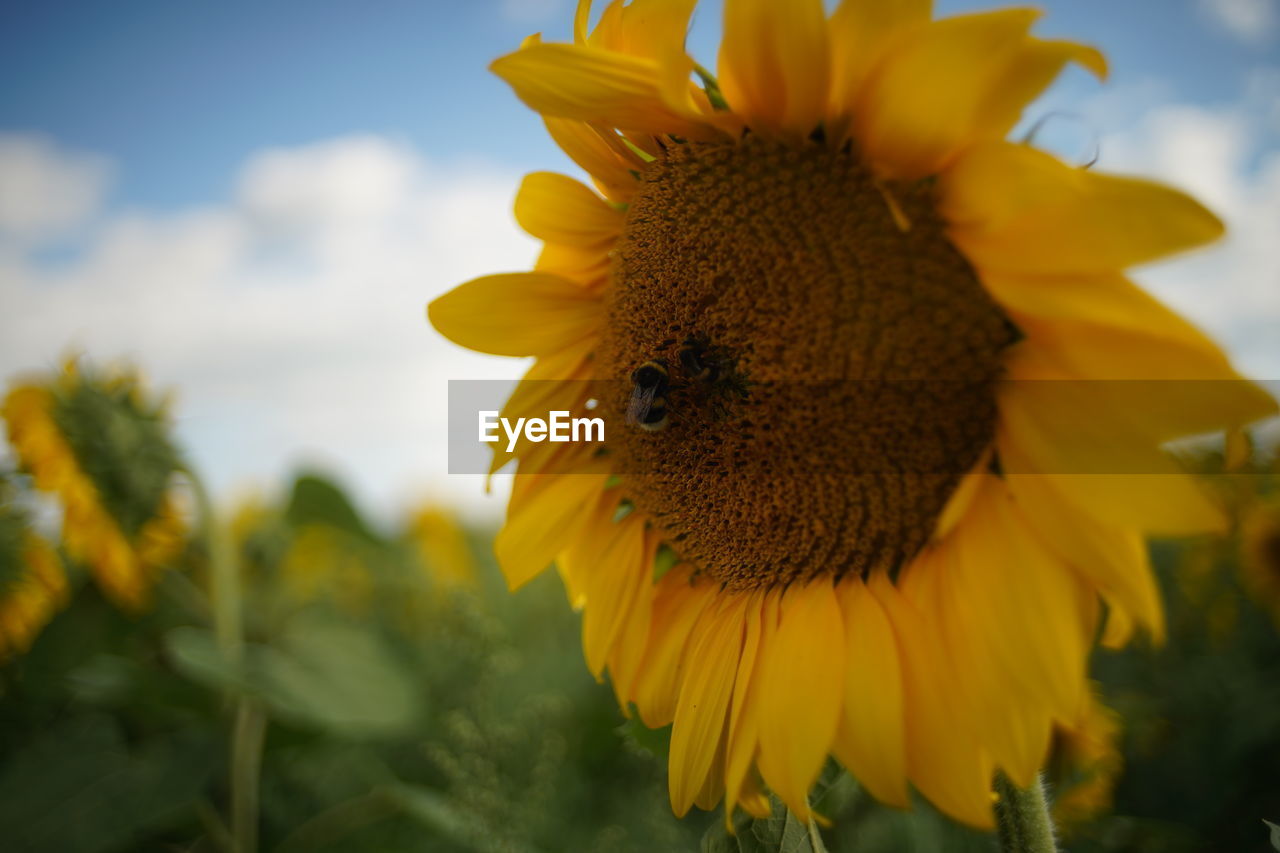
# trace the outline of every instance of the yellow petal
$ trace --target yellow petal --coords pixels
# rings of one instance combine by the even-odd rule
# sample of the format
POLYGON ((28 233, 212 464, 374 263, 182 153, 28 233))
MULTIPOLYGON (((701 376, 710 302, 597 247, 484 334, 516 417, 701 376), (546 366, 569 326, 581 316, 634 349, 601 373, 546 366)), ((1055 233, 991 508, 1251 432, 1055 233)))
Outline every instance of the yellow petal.
POLYGON ((615 242, 621 234, 625 218, 623 213, 610 205, 581 183, 567 176, 550 172, 536 172, 528 175, 523 180, 515 201, 515 216, 521 227, 533 236, 549 242, 578 247, 595 247, 615 242))
POLYGON ((1068 41, 1028 38, 1015 49, 980 103, 975 118, 976 135, 990 139, 1002 139, 1019 121, 1025 107, 1042 94, 1069 62, 1074 62, 1094 73, 1101 80, 1105 80, 1108 71, 1105 57, 1095 48, 1068 41))
MULTIPOLYGON (((532 417, 545 417, 551 411, 570 411, 576 416, 586 415, 585 404, 591 393, 588 381, 592 377, 591 358, 595 343, 589 339, 564 350, 537 359, 517 386, 499 412, 499 417, 511 420, 532 417)), ((513 458, 523 458, 536 443, 530 441, 521 433, 512 452, 508 454, 505 440, 493 443, 493 457, 488 474, 494 474, 513 458)))
POLYGON ((1000 638, 987 628, 991 616, 966 594, 955 546, 947 542, 910 569, 910 598, 938 629, 947 666, 958 675, 951 703, 957 726, 965 726, 991 754, 998 765, 1022 784, 1029 784, 1044 761, 1051 734, 1051 721, 1047 708, 1031 694, 1016 687, 996 645, 1000 638))
POLYGON ((575 10, 574 29, 574 41, 578 44, 586 44, 589 36, 588 30, 591 10, 592 0, 579 0, 575 10))
POLYGON ((1134 632, 1135 623, 1133 614, 1123 607, 1109 601, 1104 631, 1101 640, 1101 644, 1108 649, 1115 650, 1122 648, 1130 641, 1134 632))
POLYGON ((617 149, 609 144, 593 126, 584 122, 547 116, 544 120, 549 133, 560 148, 578 165, 588 172, 611 200, 624 203, 629 200, 638 185, 634 172, 644 167, 635 156, 629 158, 621 155, 617 149))
POLYGON ((844 580, 837 588, 842 609, 846 647, 843 709, 834 749, 838 758, 860 783, 882 802, 902 808, 909 806, 906 781, 905 724, 901 665, 892 628, 882 607, 859 579, 844 580))
POLYGON ((933 537, 936 540, 945 538, 965 516, 986 476, 989 476, 994 451, 989 447, 961 479, 952 492, 936 522, 933 537))
MULTIPOLYGON (((568 564, 582 567, 569 569, 576 576, 585 577, 586 604, 582 628, 584 650, 589 670, 599 679, 602 675, 605 664, 639 593, 641 583, 650 583, 654 553, 646 544, 643 517, 633 514, 613 525, 612 535, 606 540, 604 549, 588 548, 584 552, 571 546, 561 558, 568 564)), ((603 526, 602 516, 596 516, 596 529, 603 526)), ((606 510, 614 509, 606 503, 606 510)))
POLYGON ((642 722, 649 728, 659 728, 671 724, 675 715, 680 687, 689 658, 691 636, 714 598, 717 587, 707 581, 693 582, 687 573, 676 568, 670 571, 659 581, 654 600, 651 630, 643 664, 630 699, 635 703, 642 722))
POLYGON ((947 573, 955 594, 951 606, 966 609, 974 616, 967 633, 986 638, 986 653, 1000 663, 1010 682, 1004 693, 1015 686, 1065 719, 1077 710, 1085 681, 1085 660, 1091 636, 1085 636, 1081 609, 1085 598, 1078 581, 1032 532, 1015 507, 1005 482, 989 476, 964 525, 957 529, 949 546, 955 556, 947 573))
POLYGON ((801 586, 792 586, 784 599, 779 626, 770 646, 766 648, 760 726, 760 767, 766 782, 798 817, 806 821, 811 815, 806 796, 820 771, 835 738, 843 696, 843 680, 832 675, 844 672, 845 644, 840 610, 830 579, 820 579, 801 586))
POLYGON ((784 133, 793 138, 806 138, 824 119, 829 81, 829 48, 825 16, 821 0, 790 0, 786 4, 770 0, 725 0, 723 36, 718 65, 720 87, 731 109, 756 132, 784 133))
POLYGON ((534 266, 537 271, 555 274, 572 281, 596 293, 600 292, 607 281, 611 267, 610 245, 587 247, 565 246, 553 243, 545 243, 534 266))
POLYGON ((1118 273, 1059 278, 993 274, 984 276, 984 283, 1028 337, 1045 366, 1056 366, 1058 377, 1085 381, 1100 380, 1092 390, 1114 402, 1098 401, 1105 409, 1130 412, 1150 425, 1150 434, 1163 440, 1247 424, 1277 413, 1277 403, 1263 388, 1240 377, 1222 351, 1202 333, 1118 273))
MULTIPOLYGON (((1046 544, 1078 574, 1110 601, 1115 609, 1122 609, 1150 631, 1156 643, 1163 639, 1164 625, 1159 593, 1150 567, 1145 543, 1137 531, 1104 523, 1075 508, 1050 478, 1029 474, 1005 473, 1005 480, 1019 508, 1046 544)), ((1119 631, 1121 622, 1112 630, 1119 631)))
POLYGON ((1008 364, 1011 381, 1000 385, 997 445, 1002 468, 1010 474, 1036 474, 1046 478, 1080 510, 1102 522, 1150 533, 1175 535, 1219 531, 1225 521, 1221 511, 1159 446, 1147 420, 1117 403, 1116 390, 1105 383, 1069 381, 1024 381, 1024 377, 1035 370, 1024 366, 1036 356, 1032 348, 1021 345, 1008 364))
POLYGON ((932 0, 843 0, 830 19, 831 59, 831 79, 828 114, 841 127, 829 129, 828 134, 837 146, 847 139, 848 121, 867 79, 890 49, 906 34, 930 21, 932 11, 932 0))
POLYGON ((1084 274, 1119 270, 1211 242, 1224 232, 1220 220, 1187 195, 1156 183, 1069 166, 1050 155, 1023 144, 990 141, 970 147, 939 177, 939 210, 950 224, 948 235, 983 272, 1017 272, 1050 275, 1084 274))
POLYGON ((559 351, 597 333, 601 322, 602 308, 598 295, 562 277, 550 273, 532 272, 491 275, 472 280, 439 297, 428 306, 428 318, 437 331, 457 344, 480 352, 509 356, 541 356, 559 351))
MULTIPOLYGON (((993 98, 1010 86, 1011 67, 1025 50, 1029 29, 1039 13, 1029 9, 1009 9, 943 19, 912 30, 883 60, 868 81, 856 108, 856 132, 861 148, 876 170, 888 178, 915 179, 936 174, 966 147, 981 138, 1000 138, 1008 127, 989 127, 993 98)), ((1014 85, 1019 93, 1027 93, 1015 80, 1014 85)))
MULTIPOLYGON (((491 70, 507 82, 526 105, 546 116, 601 123, 623 131, 655 135, 676 134, 692 138, 706 138, 707 126, 698 119, 692 103, 672 102, 670 92, 673 69, 657 61, 588 46, 561 44, 537 44, 500 58, 491 65, 491 70)), ((689 68, 683 71, 686 80, 689 68)))
POLYGON ((589 43, 612 50, 654 60, 663 60, 669 57, 683 54, 686 35, 696 0, 633 0, 627 6, 616 0, 607 9, 589 43))
POLYGON ((727 729, 722 726, 719 738, 712 758, 711 767, 694 799, 694 804, 701 809, 708 811, 714 809, 723 797, 725 789, 725 780, 722 772, 726 748, 727 734, 727 729))
POLYGON ((654 592, 651 569, 658 542, 656 535, 651 531, 646 533, 644 547, 647 563, 630 581, 635 585, 634 596, 609 658, 610 675, 620 707, 630 716, 628 706, 646 649, 652 615, 654 592))
POLYGON ((882 572, 874 572, 868 580, 868 586, 883 607, 894 629, 903 666, 907 743, 907 767, 912 783, 935 805, 953 818, 982 829, 991 829, 994 825, 990 792, 993 764, 970 730, 956 724, 949 699, 956 694, 955 674, 947 668, 935 625, 924 620, 911 602, 907 601, 882 572))
POLYGON ((736 676, 730 712, 725 769, 726 802, 725 807, 726 825, 731 828, 734 808, 740 800, 746 799, 744 791, 757 750, 760 695, 762 660, 759 650, 772 642, 777 623, 779 594, 752 595, 747 605, 744 642, 736 676))
POLYGON ((759 819, 768 818, 772 812, 772 805, 770 799, 764 792, 763 782, 757 772, 750 772, 745 779, 740 796, 739 803, 744 810, 753 817, 759 819))
MULTIPOLYGON (((517 507, 513 501, 506 522, 493 541, 495 553, 510 588, 515 590, 543 571, 571 540, 577 537, 587 518, 584 511, 590 501, 600 500, 607 477, 601 474, 567 474, 548 477, 533 498, 517 507)), ((607 535, 608 529, 585 531, 590 535, 607 535)))
POLYGON ((723 603, 692 648, 677 707, 672 731, 669 760, 669 785, 672 808, 677 817, 683 817, 704 785, 708 772, 719 773, 721 768, 713 764, 725 731, 726 718, 743 639, 746 596, 735 596, 723 603))

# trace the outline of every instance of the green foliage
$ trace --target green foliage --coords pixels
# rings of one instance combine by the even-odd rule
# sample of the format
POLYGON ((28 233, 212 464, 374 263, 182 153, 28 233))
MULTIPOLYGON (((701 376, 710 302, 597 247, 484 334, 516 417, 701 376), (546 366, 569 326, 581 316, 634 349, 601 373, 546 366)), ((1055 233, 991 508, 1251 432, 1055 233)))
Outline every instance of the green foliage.
POLYGON ((143 402, 135 379, 125 377, 110 383, 82 367, 80 376, 70 390, 58 388, 52 416, 75 455, 77 464, 88 476, 126 535, 131 537, 156 513, 178 461, 162 411, 143 402))
POLYGON ((734 832, 729 834, 721 824, 710 828, 703 838, 701 847, 702 853, 827 853, 816 828, 799 819, 774 798, 772 802, 773 810, 768 818, 754 819, 740 814, 734 822, 734 832))
POLYGON ((246 648, 242 667, 231 666, 221 657, 211 630, 179 627, 166 634, 166 644, 178 672, 215 690, 256 695, 279 719, 346 737, 406 735, 422 722, 424 699, 413 674, 379 635, 328 617, 304 614, 285 626, 274 645, 251 644, 246 648))
POLYGON ((346 496, 336 484, 315 473, 300 475, 295 481, 285 514, 286 521, 295 527, 310 524, 322 525, 373 542, 375 538, 346 496))
MULTIPOLYGON (((190 547, 180 570, 164 574, 150 612, 128 617, 104 601, 93 586, 73 577, 73 599, 25 654, 0 668, 0 849, 30 851, 226 850, 233 796, 231 750, 234 708, 247 701, 268 715, 256 798, 262 851, 301 851, 695 851, 718 853, 884 853, 903 851, 990 852, 993 836, 959 827, 917 798, 906 813, 882 806, 831 763, 813 793, 812 805, 833 824, 818 831, 777 806, 763 821, 736 815, 734 835, 724 831, 722 813, 673 819, 666 796, 667 730, 651 731, 620 713, 609 686, 592 681, 582 661, 579 618, 567 607, 558 578, 550 572, 510 595, 489 555, 492 530, 466 532, 477 560, 475 585, 459 587, 435 579, 410 534, 370 524, 336 484, 311 473, 293 483, 287 498, 236 521, 244 641, 233 655, 215 633, 204 547, 190 547)), ((1152 551, 1168 604, 1170 636, 1165 647, 1098 653, 1093 664, 1106 698, 1124 717, 1124 768, 1110 812, 1068 831, 1072 853, 1136 851, 1267 851, 1280 831, 1260 819, 1280 816, 1280 641, 1271 615, 1239 584, 1236 543, 1211 540, 1159 545, 1152 551)), ((1275 488, 1268 480, 1254 478, 1224 488, 1275 488)))
POLYGON ((22 555, 25 535, 29 523, 25 509, 16 502, 14 490, 6 473, 0 469, 0 596, 4 595, 10 584, 22 577, 24 566, 22 555))
MULTIPOLYGON (((618 734, 621 718, 609 686, 593 682, 582 663, 579 622, 553 573, 511 596, 487 553, 490 531, 472 531, 478 584, 464 590, 436 583, 405 535, 386 536, 365 521, 337 485, 311 473, 295 482, 286 501, 237 524, 245 640, 237 659, 226 656, 214 632, 203 547, 192 547, 184 570, 165 573, 150 612, 130 618, 106 603, 91 584, 79 583, 69 608, 44 631, 30 652, 0 672, 0 848, 37 851, 216 850, 229 836, 232 711, 241 696, 254 700, 269 716, 259 775, 260 849, 286 851, 634 851, 694 849, 706 819, 677 822, 665 799, 665 760, 618 734)), ((665 737, 645 732, 656 749, 665 737)))
POLYGON ((145 838, 158 836, 192 818, 196 801, 211 776, 214 743, 202 733, 179 731, 134 745, 127 742, 119 723, 108 715, 88 714, 69 720, 41 734, 6 759, 0 774, 0 820, 7 846, 32 853, 92 853, 129 847, 145 838))

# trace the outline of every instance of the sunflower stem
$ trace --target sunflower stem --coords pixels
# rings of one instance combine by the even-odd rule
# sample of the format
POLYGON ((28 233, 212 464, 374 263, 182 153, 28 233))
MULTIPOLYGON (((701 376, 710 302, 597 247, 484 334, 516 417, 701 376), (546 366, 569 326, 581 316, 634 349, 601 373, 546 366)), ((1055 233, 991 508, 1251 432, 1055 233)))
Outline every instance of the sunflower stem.
POLYGON ((199 529, 207 551, 209 563, 210 597, 215 638, 221 653, 228 663, 239 666, 243 643, 242 635, 240 578, 233 549, 218 521, 212 498, 197 473, 188 465, 183 465, 182 470, 190 484, 196 504, 199 529))
MULTIPOLYGON (((183 464, 182 469, 190 483, 197 507, 199 529, 207 550, 209 562, 210 596, 215 638, 220 652, 229 665, 238 669, 242 662, 244 649, 242 601, 240 573, 234 548, 218 519, 213 500, 199 476, 191 466, 183 464)), ((261 705, 250 695, 233 696, 235 712, 230 748, 230 840, 235 853, 255 853, 257 847, 259 774, 267 720, 261 705)))
POLYGON ((238 700, 232 746, 231 787, 231 829, 237 853, 255 853, 257 847, 258 797, 260 767, 267 719, 257 700, 244 696, 238 700))
POLYGON ((807 828, 809 840, 813 853, 827 853, 827 850, 822 840, 821 833, 815 820, 811 817, 807 824, 807 828))
POLYGON ((1002 853, 1057 853, 1054 829, 1042 780, 1038 775, 1029 788, 1024 789, 1017 786, 1002 773, 997 773, 995 783, 998 799, 996 805, 999 840, 1002 853))

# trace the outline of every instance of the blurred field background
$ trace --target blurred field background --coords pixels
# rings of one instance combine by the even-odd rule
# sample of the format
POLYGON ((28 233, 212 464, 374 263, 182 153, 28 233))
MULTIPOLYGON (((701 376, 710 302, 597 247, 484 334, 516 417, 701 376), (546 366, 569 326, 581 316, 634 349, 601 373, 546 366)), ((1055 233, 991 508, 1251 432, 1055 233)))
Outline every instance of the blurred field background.
MULTIPOLYGON (((306 5, 231 2, 197 8, 152 2, 107 4, 13 0, 0 8, 0 379, 50 371, 69 352, 99 363, 129 358, 172 398, 173 442, 210 486, 219 515, 215 533, 239 555, 240 666, 227 666, 215 623, 209 549, 188 484, 174 484, 187 531, 140 612, 122 611, 63 549, 67 589, 49 599, 48 623, 12 620, 17 563, 0 567, 0 610, 21 635, 0 664, 0 851, 228 850, 236 810, 252 809, 262 850, 633 851, 698 849, 739 851, 800 850, 784 820, 723 839, 716 814, 673 819, 666 801, 665 737, 628 722, 583 664, 578 621, 553 573, 510 596, 490 556, 507 482, 445 475, 445 380, 518 377, 523 366, 451 348, 425 325, 425 302, 467 277, 528 266, 536 247, 516 230, 509 208, 521 171, 574 168, 484 65, 534 31, 568 37, 570 0, 306 5)), ((1280 477, 1273 428, 1245 462, 1204 453, 1189 459, 1232 508, 1233 532, 1222 540, 1152 543, 1169 613, 1169 643, 1094 656, 1103 712, 1091 740, 1058 744, 1050 776, 1071 851, 1268 851, 1267 818, 1280 824, 1280 477)), ((1105 89, 1074 72, 1027 119, 1063 157, 1153 176, 1197 193, 1229 223, 1228 241, 1183 263, 1141 271, 1138 279, 1219 338, 1252 377, 1280 378, 1280 4, 1273 0, 1049 0, 1040 33, 1097 43, 1114 62, 1105 89)), ((955 828, 920 804, 910 815, 881 808, 832 771, 818 805, 838 822, 826 838, 831 851, 987 850, 991 840, 955 828)), ((60 543, 59 505, 37 494, 7 448, 0 450, 4 521, 60 543)), ((714 58, 719 8, 700 9, 690 46, 705 62, 714 58)), ((993 5, 958 0, 936 4, 943 15, 993 5)))
MULTIPOLYGON (((489 552, 493 528, 462 525, 448 508, 426 505, 390 524, 371 521, 334 480, 313 471, 234 506, 216 532, 235 552, 243 633, 236 666, 220 646, 217 592, 206 531, 196 531, 157 579, 144 610, 130 614, 107 600, 82 564, 66 562, 67 588, 25 652, 14 640, 13 611, 5 611, 10 654, 0 669, 0 835, 7 850, 82 853, 131 850, 232 850, 230 826, 239 807, 253 813, 262 851, 511 851, 789 850, 786 824, 741 827, 737 840, 723 836, 716 814, 674 820, 666 803, 665 731, 651 732, 621 716, 609 686, 593 682, 582 664, 578 621, 554 572, 509 595, 489 552)), ((1152 545, 1169 609, 1170 635, 1165 647, 1095 653, 1102 711, 1087 737, 1056 743, 1051 769, 1057 813, 1072 851, 1264 851, 1270 847, 1261 817, 1280 814, 1280 464, 1272 448, 1227 476, 1222 459, 1209 453, 1194 460, 1233 510, 1232 538, 1152 545)), ((826 838, 831 851, 990 850, 992 838, 961 830, 919 803, 911 814, 879 806, 832 766, 824 776, 816 804, 837 822, 826 838)), ((27 513, 41 505, 25 476, 5 472, 4 515, 27 513)), ((13 587, 14 565, 0 574, 0 608, 13 587)))

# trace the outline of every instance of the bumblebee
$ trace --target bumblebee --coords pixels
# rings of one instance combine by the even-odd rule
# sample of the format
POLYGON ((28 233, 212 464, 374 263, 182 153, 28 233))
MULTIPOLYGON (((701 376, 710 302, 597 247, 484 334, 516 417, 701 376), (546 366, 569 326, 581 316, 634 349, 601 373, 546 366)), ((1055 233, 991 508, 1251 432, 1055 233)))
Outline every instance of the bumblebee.
POLYGON ((638 367, 631 373, 632 391, 626 414, 626 422, 647 431, 655 432, 664 429, 669 423, 666 396, 670 387, 670 379, 665 362, 651 359, 638 367))
POLYGON ((677 353, 677 359, 689 380, 704 383, 715 383, 723 373, 723 360, 720 355, 712 350, 706 340, 690 336, 685 340, 677 353))
POLYGON ((750 383, 738 368, 736 360, 724 348, 711 345, 705 336, 689 336, 676 353, 683 374, 692 385, 701 387, 711 396, 726 399, 745 397, 750 383))

